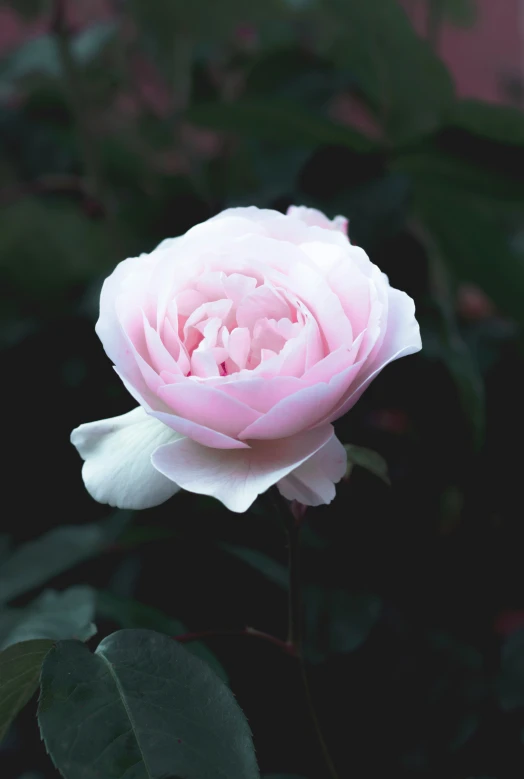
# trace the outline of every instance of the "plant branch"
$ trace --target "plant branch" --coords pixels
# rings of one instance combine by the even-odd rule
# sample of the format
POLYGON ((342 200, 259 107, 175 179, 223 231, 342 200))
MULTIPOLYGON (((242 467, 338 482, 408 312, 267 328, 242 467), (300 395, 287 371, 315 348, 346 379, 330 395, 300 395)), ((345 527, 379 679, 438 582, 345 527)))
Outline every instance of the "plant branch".
POLYGON ((324 738, 311 693, 303 652, 302 639, 302 610, 300 580, 300 537, 301 523, 292 515, 288 507, 288 520, 287 524, 288 540, 289 588, 289 626, 288 641, 295 649, 295 653, 298 659, 304 691, 310 717, 320 745, 327 768, 332 779, 340 779, 332 759, 326 742, 324 738))
POLYGON ((296 656, 296 650, 294 645, 270 634, 258 630, 250 627, 242 629, 228 629, 208 630, 196 632, 191 632, 172 637, 177 641, 181 643, 186 643, 203 640, 210 638, 233 636, 255 637, 266 641, 272 644, 291 656, 296 656))

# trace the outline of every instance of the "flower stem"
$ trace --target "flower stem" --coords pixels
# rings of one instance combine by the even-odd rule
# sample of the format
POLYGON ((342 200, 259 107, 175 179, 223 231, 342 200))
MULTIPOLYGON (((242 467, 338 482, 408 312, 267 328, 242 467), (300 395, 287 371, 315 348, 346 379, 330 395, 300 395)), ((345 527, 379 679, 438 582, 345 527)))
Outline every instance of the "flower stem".
POLYGON ((226 629, 208 630, 196 632, 191 632, 172 637, 180 643, 186 643, 203 640, 210 638, 233 636, 243 636, 259 638, 273 644, 287 654, 292 656, 296 656, 296 650, 294 645, 277 637, 251 627, 247 627, 243 629, 226 629))
POLYGON ((306 700, 311 720, 319 742, 327 768, 332 779, 340 779, 323 735, 319 719, 317 715, 310 689, 303 652, 302 639, 302 612, 300 578, 300 535, 301 523, 288 511, 288 519, 287 523, 288 543, 289 589, 289 626, 288 641, 295 649, 295 653, 298 660, 306 700))

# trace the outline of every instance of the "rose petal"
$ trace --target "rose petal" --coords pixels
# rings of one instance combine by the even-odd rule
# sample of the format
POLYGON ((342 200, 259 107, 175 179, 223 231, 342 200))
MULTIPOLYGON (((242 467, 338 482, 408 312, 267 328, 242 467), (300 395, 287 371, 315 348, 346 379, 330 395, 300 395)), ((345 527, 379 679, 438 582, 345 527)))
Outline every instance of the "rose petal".
POLYGON ((95 500, 120 508, 137 509, 147 508, 161 504, 179 490, 178 485, 155 469, 151 463, 151 453, 160 446, 177 440, 177 434, 157 420, 150 417, 141 407, 120 416, 81 425, 72 432, 71 441, 85 461, 82 471, 85 486, 95 500))
POLYGON ((215 430, 227 436, 235 437, 246 427, 259 419, 262 415, 245 404, 216 389, 196 380, 182 380, 176 383, 160 387, 158 391, 159 396, 175 414, 179 416, 215 430))
POLYGON ((124 374, 115 369, 126 388, 139 404, 147 411, 149 415, 157 419, 179 434, 187 436, 200 443, 220 449, 235 448, 249 448, 248 444, 186 419, 173 414, 160 398, 153 397, 154 408, 127 378, 124 374))
POLYGON ((334 350, 341 346, 351 346, 353 339, 353 333, 351 324, 342 307, 340 300, 324 279, 319 270, 310 267, 303 263, 296 263, 289 271, 289 283, 295 293, 300 296, 309 310, 315 318, 325 339, 329 350, 334 350))
POLYGON ((327 443, 310 458, 277 484, 279 490, 284 497, 290 500, 297 500, 305 505, 314 506, 330 503, 336 495, 335 484, 344 476, 347 466, 347 455, 344 447, 334 434, 327 443))
POLYGON ((286 212, 288 216, 301 220, 309 226, 317 226, 326 229, 339 231, 346 235, 348 231, 348 220, 342 216, 337 216, 331 221, 324 213, 317 209, 304 206, 299 206, 291 205, 286 212))
POLYGON ((252 449, 242 451, 226 450, 219 451, 199 445, 187 438, 158 448, 152 458, 154 466, 162 473, 188 491, 215 497, 233 512, 245 512, 258 496, 304 462, 326 444, 333 434, 333 428, 328 425, 277 441, 257 441, 252 449))
POLYGON ((268 378, 256 377, 251 371, 245 371, 241 374, 233 374, 233 377, 240 377, 220 384, 220 390, 243 403, 260 412, 265 413, 282 399, 300 390, 305 386, 301 380, 295 377, 279 376, 268 378))
POLYGON ((227 344, 225 344, 229 352, 230 359, 236 364, 239 370, 241 370, 245 368, 251 345, 251 337, 248 328, 242 327, 237 327, 232 330, 227 339, 227 344))
POLYGON ((362 367, 361 363, 355 363, 330 379, 329 383, 322 382, 302 389, 293 395, 284 399, 271 408, 266 414, 238 434, 239 440, 258 439, 268 439, 294 435, 300 431, 319 424, 339 401, 355 379, 362 367))
POLYGON ((389 303, 388 320, 385 335, 379 353, 374 362, 367 366, 359 377, 358 385, 351 388, 350 394, 325 419, 332 421, 336 420, 352 408, 375 377, 391 362, 402 357, 418 352, 422 347, 419 325, 415 318, 415 310, 414 301, 405 293, 394 288, 389 288, 389 303))

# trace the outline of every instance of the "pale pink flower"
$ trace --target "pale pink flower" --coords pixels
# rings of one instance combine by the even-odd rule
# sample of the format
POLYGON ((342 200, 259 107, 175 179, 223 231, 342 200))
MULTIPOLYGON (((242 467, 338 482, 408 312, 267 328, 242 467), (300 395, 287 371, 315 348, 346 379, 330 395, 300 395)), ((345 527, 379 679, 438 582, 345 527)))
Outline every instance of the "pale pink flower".
POLYGON ((96 500, 121 507, 143 508, 160 504, 181 488, 220 499, 232 511, 245 512, 258 495, 276 483, 284 497, 309 505, 328 503, 335 497, 335 485, 346 472, 346 454, 331 425, 352 407, 375 376, 391 361, 420 350, 421 342, 412 299, 390 286, 387 278, 346 235, 347 222, 339 217, 333 221, 313 209, 291 207, 287 215, 254 207, 229 209, 188 231, 184 236, 163 241, 153 252, 121 262, 103 285, 96 331, 120 378, 139 405, 135 410, 116 418, 82 425, 72 433, 72 441, 85 461, 82 474, 87 488, 96 500))

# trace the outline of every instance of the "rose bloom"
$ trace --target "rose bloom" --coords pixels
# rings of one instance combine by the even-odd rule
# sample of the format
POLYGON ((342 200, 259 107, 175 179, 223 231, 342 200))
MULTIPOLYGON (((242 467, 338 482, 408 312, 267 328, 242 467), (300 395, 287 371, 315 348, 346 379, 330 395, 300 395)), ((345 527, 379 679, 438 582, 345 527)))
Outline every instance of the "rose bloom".
POLYGON ((338 216, 332 221, 315 209, 291 206, 286 215, 254 207, 229 209, 189 230, 184 236, 165 240, 153 252, 121 262, 103 284, 96 331, 121 380, 139 405, 122 416, 81 425, 70 436, 84 461, 83 478, 88 491, 98 501, 122 508, 145 508, 161 504, 181 488, 216 498, 232 511, 245 512, 259 494, 276 484, 284 497, 308 505, 329 504, 346 469, 346 453, 331 424, 353 407, 371 381, 389 362, 422 349, 412 298, 390 286, 387 278, 347 236, 347 220, 338 216))

